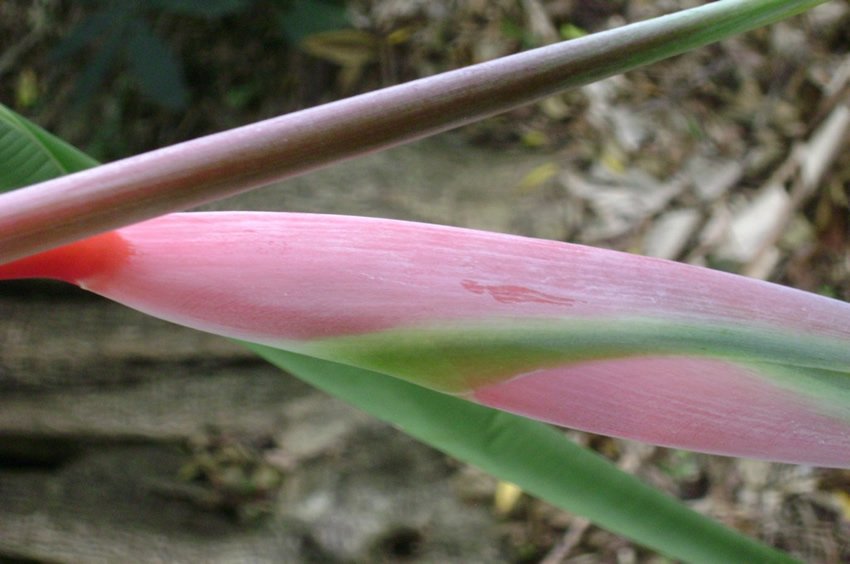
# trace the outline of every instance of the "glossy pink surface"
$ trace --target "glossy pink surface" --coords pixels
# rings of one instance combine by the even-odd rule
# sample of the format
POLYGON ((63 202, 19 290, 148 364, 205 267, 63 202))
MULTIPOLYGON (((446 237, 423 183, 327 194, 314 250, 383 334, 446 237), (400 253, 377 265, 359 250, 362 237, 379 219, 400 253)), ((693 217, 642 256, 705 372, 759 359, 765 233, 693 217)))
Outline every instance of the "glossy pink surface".
POLYGON ((663 445, 725 455, 760 457, 787 462, 839 467, 850 466, 850 436, 847 423, 822 414, 819 406, 802 396, 772 385, 768 379, 751 369, 718 360, 682 358, 646 357, 596 361, 534 372, 497 384, 477 389, 469 397, 482 404, 563 426, 663 445))
POLYGON ((729 320, 755 325, 787 327, 828 335, 850 336, 850 305, 771 284, 678 263, 571 244, 441 226, 358 217, 303 214, 235 213, 177 213, 118 230, 128 249, 126 261, 105 273, 80 277, 79 284, 125 304, 160 317, 221 334, 271 343, 292 339, 311 339, 459 319, 535 317, 647 315, 682 320, 729 320))

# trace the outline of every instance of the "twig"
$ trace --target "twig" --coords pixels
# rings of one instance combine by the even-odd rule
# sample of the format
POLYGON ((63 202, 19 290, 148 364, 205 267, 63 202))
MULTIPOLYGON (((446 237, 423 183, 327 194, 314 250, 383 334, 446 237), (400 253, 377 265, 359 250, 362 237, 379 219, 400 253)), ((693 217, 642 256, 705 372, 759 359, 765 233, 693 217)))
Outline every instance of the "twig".
POLYGON ((843 62, 835 70, 831 79, 824 87, 824 99, 810 124, 810 129, 814 129, 814 127, 822 122, 842 100, 845 100, 850 93, 850 56, 847 56, 843 62))
POLYGON ((590 525, 590 521, 583 518, 575 518, 572 524, 563 537, 540 562, 540 564, 561 564, 569 554, 580 542, 590 525))
POLYGON ((43 30, 39 28, 30 32, 17 43, 7 48, 0 57, 0 78, 16 66, 18 59, 37 44, 45 34, 43 30))
POLYGON ((811 136, 808 143, 801 142, 797 143, 786 161, 764 187, 773 186, 780 180, 782 185, 790 177, 789 170, 794 170, 788 201, 774 222, 772 229, 764 238, 758 250, 742 269, 744 275, 767 279, 773 267, 773 261, 768 260, 796 210, 803 206, 815 193, 829 167, 838 155, 850 130, 850 108, 846 102, 834 107, 829 116, 811 136))

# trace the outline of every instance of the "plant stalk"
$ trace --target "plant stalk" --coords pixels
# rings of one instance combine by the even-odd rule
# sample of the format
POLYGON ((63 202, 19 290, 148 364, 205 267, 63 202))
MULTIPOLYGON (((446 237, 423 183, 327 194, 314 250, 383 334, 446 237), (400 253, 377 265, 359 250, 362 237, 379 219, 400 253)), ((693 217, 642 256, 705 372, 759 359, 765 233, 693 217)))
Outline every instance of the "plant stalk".
POLYGON ((185 142, 0 195, 0 264, 108 230, 233 195, 344 160, 442 132, 524 105, 568 88, 585 85, 796 14, 826 0, 722 0, 696 8, 410 82, 185 142))

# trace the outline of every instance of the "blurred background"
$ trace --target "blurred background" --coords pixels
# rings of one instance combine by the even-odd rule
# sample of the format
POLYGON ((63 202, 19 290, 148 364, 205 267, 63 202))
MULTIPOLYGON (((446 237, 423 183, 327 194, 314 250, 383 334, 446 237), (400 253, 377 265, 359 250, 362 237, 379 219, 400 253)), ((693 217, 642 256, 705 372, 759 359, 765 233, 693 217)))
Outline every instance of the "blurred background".
MULTIPOLYGON (((0 562, 162 561, 385 562, 664 562, 664 558, 517 491, 291 379, 223 340, 167 325, 59 285, 31 282, 2 285, 0 299, 0 562)), ((849 203, 850 191, 850 2, 833 0, 808 14, 650 67, 566 93, 448 134, 350 162, 213 205, 216 209, 265 209, 350 213, 454 224, 609 247, 729 270, 846 300, 850 297, 849 203)), ((587 0, 338 0, 85 0, 0 1, 0 102, 105 162, 332 100, 701 4, 695 1, 587 0)), ((698 455, 568 431, 568 435, 700 511, 810 562, 838 562, 850 560, 850 473, 698 455)))

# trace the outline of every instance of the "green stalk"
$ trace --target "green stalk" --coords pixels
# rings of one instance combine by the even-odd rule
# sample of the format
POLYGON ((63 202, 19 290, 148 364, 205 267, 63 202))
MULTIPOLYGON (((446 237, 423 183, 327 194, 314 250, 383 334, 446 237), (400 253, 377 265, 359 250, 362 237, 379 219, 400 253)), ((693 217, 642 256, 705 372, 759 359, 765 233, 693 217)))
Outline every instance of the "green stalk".
POLYGON ((346 159, 428 136, 500 113, 568 88, 588 84, 799 13, 826 0, 722 0, 696 8, 407 83, 172 146, 0 196, 0 264, 120 226, 223 198, 346 159))

